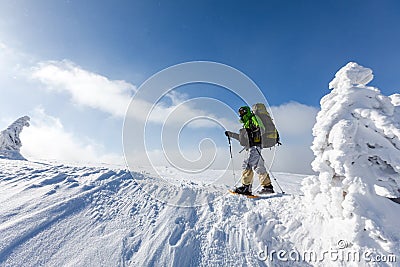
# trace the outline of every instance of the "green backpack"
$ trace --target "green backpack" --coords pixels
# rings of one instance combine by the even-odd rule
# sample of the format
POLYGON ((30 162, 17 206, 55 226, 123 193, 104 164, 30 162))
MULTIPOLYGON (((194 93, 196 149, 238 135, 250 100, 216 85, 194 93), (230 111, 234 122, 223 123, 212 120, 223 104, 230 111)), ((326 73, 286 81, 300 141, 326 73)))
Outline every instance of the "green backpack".
POLYGON ((261 127, 261 134, 262 148, 269 148, 275 146, 276 144, 281 145, 280 141, 279 134, 274 124, 272 119, 265 106, 263 103, 257 103, 252 106, 252 111, 261 127))

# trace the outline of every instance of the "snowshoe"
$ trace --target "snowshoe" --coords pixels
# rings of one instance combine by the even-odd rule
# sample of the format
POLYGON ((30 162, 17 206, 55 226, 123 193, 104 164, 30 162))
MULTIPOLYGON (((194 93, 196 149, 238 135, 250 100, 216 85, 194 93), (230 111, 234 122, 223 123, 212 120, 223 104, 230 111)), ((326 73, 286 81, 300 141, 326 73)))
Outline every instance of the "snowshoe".
POLYGON ((240 187, 238 187, 232 192, 239 194, 248 195, 252 195, 251 189, 251 185, 244 185, 240 187))
POLYGON ((271 194, 276 192, 273 190, 273 186, 271 185, 268 186, 263 186, 263 188, 256 193, 263 195, 261 194, 271 194))

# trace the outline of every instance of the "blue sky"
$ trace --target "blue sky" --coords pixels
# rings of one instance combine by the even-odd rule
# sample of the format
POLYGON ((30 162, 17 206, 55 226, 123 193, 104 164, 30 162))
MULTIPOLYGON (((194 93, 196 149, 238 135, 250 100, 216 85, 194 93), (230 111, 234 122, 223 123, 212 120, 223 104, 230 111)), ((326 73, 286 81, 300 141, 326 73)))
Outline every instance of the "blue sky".
MULTIPOLYGON (((320 98, 329 92, 328 84, 338 69, 350 61, 355 61, 362 65, 373 69, 375 76, 372 85, 377 86, 386 96, 399 91, 400 50, 398 46, 400 39, 400 3, 396 1, 226 1, 39 1, 2 1, 0 12, 0 42, 3 48, 3 65, 0 70, 10 69, 10 75, 0 74, 1 105, 0 122, 3 129, 13 117, 29 114, 39 114, 61 121, 62 130, 85 142, 96 143, 104 153, 121 153, 121 118, 103 109, 91 106, 87 102, 71 101, 71 91, 43 89, 50 86, 25 74, 41 62, 58 62, 66 60, 79 69, 105 77, 111 81, 122 80, 137 87, 153 74, 175 64, 197 60, 215 61, 229 65, 245 73, 261 88, 271 106, 279 108, 291 102, 298 102, 305 114, 311 114, 310 109, 318 109, 320 98)), ((211 96, 222 98, 234 107, 239 102, 222 92, 209 89, 211 96)), ((294 144, 296 139, 308 139, 301 145, 307 146, 311 139, 294 133, 286 135, 286 143, 294 144)), ((192 97, 200 94, 181 87, 180 92, 192 97)), ((224 142, 223 137, 215 142, 224 142)))

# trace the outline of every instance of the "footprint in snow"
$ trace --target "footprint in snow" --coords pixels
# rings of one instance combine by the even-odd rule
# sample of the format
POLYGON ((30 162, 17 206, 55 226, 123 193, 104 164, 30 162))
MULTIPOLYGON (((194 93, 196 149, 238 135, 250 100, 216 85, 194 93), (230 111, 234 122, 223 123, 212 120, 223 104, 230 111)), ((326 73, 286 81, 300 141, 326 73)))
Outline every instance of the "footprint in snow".
POLYGON ((181 238, 185 230, 185 218, 181 217, 177 217, 175 221, 176 226, 175 227, 171 234, 170 238, 169 239, 169 243, 171 246, 175 246, 181 238))

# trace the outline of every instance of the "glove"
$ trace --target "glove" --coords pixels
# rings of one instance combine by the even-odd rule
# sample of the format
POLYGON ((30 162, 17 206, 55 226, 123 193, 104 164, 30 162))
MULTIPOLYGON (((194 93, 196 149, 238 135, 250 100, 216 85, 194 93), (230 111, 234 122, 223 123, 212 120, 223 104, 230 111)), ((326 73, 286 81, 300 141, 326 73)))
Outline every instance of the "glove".
POLYGON ((229 131, 225 131, 225 135, 228 137, 230 137, 231 132, 229 131))

